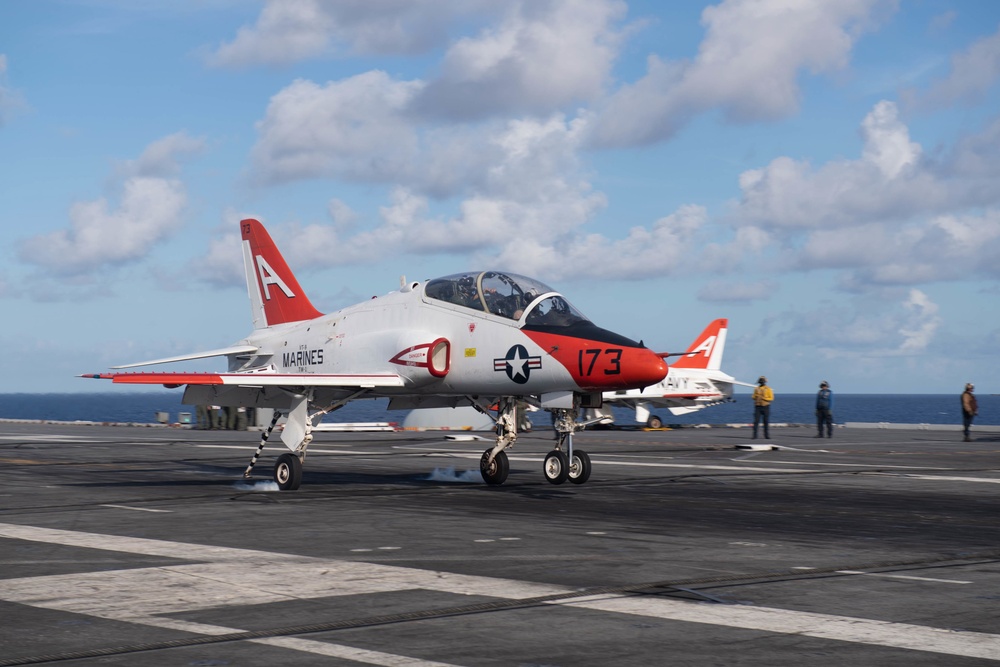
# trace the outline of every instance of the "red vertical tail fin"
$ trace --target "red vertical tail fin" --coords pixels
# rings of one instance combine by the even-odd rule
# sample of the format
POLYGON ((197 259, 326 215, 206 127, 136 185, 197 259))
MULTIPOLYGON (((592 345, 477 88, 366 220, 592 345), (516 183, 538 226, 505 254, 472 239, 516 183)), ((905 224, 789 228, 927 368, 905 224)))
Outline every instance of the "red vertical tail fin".
POLYGON ((323 314, 314 308, 263 225, 255 219, 245 219, 240 222, 248 293, 251 303, 254 328, 258 329, 278 324, 313 319, 323 314))
POLYGON ((719 318, 710 323, 695 341, 691 345, 683 356, 670 365, 674 368, 720 370, 728 325, 728 320, 724 318, 719 318))

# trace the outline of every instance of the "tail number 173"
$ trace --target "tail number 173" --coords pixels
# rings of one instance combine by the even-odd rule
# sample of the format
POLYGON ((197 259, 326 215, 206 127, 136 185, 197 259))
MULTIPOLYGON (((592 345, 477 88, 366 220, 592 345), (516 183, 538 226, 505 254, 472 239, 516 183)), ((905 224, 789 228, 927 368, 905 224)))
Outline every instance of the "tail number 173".
POLYGON ((598 358, 602 356, 610 357, 606 359, 608 367, 603 369, 603 375, 616 375, 621 373, 620 362, 623 351, 622 349, 612 348, 610 349, 583 349, 578 351, 578 369, 580 377, 588 377, 593 374, 598 358))

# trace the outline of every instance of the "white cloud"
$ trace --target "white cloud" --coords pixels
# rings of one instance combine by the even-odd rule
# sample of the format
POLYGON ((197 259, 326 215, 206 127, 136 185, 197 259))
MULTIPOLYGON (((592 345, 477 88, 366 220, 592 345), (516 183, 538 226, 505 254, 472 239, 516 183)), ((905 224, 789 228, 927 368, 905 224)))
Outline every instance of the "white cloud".
POLYGON ((546 119, 488 123, 471 127, 423 127, 412 123, 404 114, 404 108, 422 83, 394 81, 382 72, 370 72, 321 87, 311 82, 298 80, 273 97, 264 119, 257 124, 259 139, 253 150, 253 175, 258 182, 275 183, 298 179, 321 177, 390 184, 440 197, 476 190, 529 190, 533 195, 548 182, 558 169, 576 169, 579 125, 556 115, 546 119))
POLYGON ((511 113, 550 113, 572 103, 593 100, 602 94, 618 51, 621 34, 613 27, 625 14, 625 4, 617 0, 545 0, 511 3, 503 22, 496 28, 485 29, 475 38, 463 38, 450 47, 443 61, 441 76, 427 85, 414 100, 415 110, 438 117, 454 119, 471 119, 511 113))
POLYGON ((184 187, 179 181, 144 177, 133 177, 124 182, 118 208, 110 211, 107 199, 75 203, 70 210, 70 228, 32 237, 22 242, 19 253, 22 260, 38 265, 53 273, 65 275, 79 274, 110 266, 123 264, 143 258, 155 243, 171 235, 182 223, 180 215, 186 203, 184 187))
POLYGON ((803 228, 823 228, 861 225, 874 220, 903 219, 921 212, 939 210, 950 207, 959 193, 937 165, 922 163, 920 146, 910 140, 907 126, 899 121, 896 105, 883 100, 867 115, 862 124, 862 133, 865 143, 861 158, 856 160, 836 160, 816 169, 806 162, 787 157, 776 158, 764 168, 746 171, 739 177, 742 197, 737 214, 741 222, 768 227, 803 228))
POLYGON ((121 182, 117 205, 113 207, 106 198, 74 203, 69 212, 70 228, 26 238, 19 245, 19 257, 52 273, 63 276, 79 276, 110 266, 116 266, 139 260, 147 255, 155 244, 171 236, 183 223, 181 215, 187 203, 186 189, 180 180, 163 175, 177 172, 176 158, 200 149, 202 143, 179 133, 151 143, 138 160, 126 163, 127 177, 121 182))
POLYGON ((952 105, 959 102, 976 102, 991 88, 995 85, 1000 75, 1000 30, 992 34, 978 40, 965 50, 952 56, 948 76, 934 83, 928 91, 921 93, 912 90, 908 91, 906 97, 922 108, 937 108, 952 105))
POLYGON ((129 176, 138 176, 161 177, 175 176, 180 170, 178 159, 200 153, 205 147, 204 139, 190 137, 184 130, 156 140, 146 147, 138 159, 124 162, 123 172, 129 176))
POLYGON ((337 198, 333 198, 328 202, 327 211, 336 229, 348 229, 357 221, 358 215, 348 204, 337 198))
MULTIPOLYGON (((468 144, 421 144, 416 163, 432 165, 442 162, 440 156, 464 152, 468 157, 455 156, 458 164, 476 164, 475 156, 490 155, 477 170, 466 169, 461 198, 452 214, 436 213, 427 195, 426 173, 416 174, 410 183, 393 188, 390 203, 380 209, 382 224, 349 237, 337 238, 340 248, 333 253, 333 237, 313 246, 320 261, 335 265, 377 259, 401 247, 417 253, 473 253, 477 260, 534 275, 559 277, 597 270, 610 277, 622 273, 634 278, 671 272, 677 265, 681 254, 708 215, 702 207, 686 207, 647 228, 635 227, 621 240, 598 234, 581 234, 581 230, 607 202, 603 194, 594 191, 581 173, 578 152, 583 123, 555 115, 545 120, 526 119, 481 126, 479 136, 469 135, 468 144)), ((405 184, 405 174, 396 173, 397 179, 405 184)))
POLYGON ((815 348, 822 356, 842 362, 868 358, 901 357, 919 356, 932 344, 942 323, 938 306, 921 290, 911 289, 902 294, 889 294, 873 297, 858 298, 844 304, 822 303, 818 309, 783 313, 768 318, 760 335, 772 337, 789 350, 799 347, 815 348))
POLYGON ((203 256, 189 263, 186 273, 197 277, 201 280, 215 286, 221 287, 246 285, 242 248, 242 239, 240 234, 235 232, 227 232, 221 236, 210 239, 208 250, 203 256))
POLYGON ((895 104, 887 101, 880 101, 862 122, 862 131, 865 142, 862 159, 876 165, 886 179, 894 179, 906 168, 915 164, 920 159, 921 147, 917 144, 910 141, 908 129, 899 119, 895 104))
MULTIPOLYGON (((486 30, 478 38, 459 40, 446 55, 441 76, 434 80, 400 81, 381 71, 371 71, 323 85, 300 79, 273 95, 264 118, 257 124, 258 140, 253 150, 253 173, 259 182, 278 183, 296 179, 323 177, 398 185, 440 197, 452 196, 463 188, 476 187, 492 165, 505 157, 495 139, 498 132, 516 134, 518 120, 461 125, 448 122, 456 118, 469 120, 529 111, 544 119, 571 102, 591 99, 601 94, 616 52, 618 36, 609 25, 625 11, 619 1, 547 0, 543 2, 511 3, 504 23, 494 31, 486 30)), ((524 119, 520 127, 532 129, 534 120, 524 119)))
POLYGON ((6 54, 0 53, 0 127, 3 127, 16 112, 22 109, 26 106, 25 102, 21 94, 16 90, 9 87, 6 80, 6 75, 8 67, 8 60, 6 54))
POLYGON ((328 55, 344 49, 361 54, 412 54, 422 52, 441 44, 447 37, 451 24, 479 11, 491 12, 490 3, 481 0, 338 0, 268 0, 254 25, 241 27, 233 41, 221 45, 207 57, 208 64, 225 67, 237 67, 261 64, 281 65, 319 56, 328 55))
MULTIPOLYGON (((583 143, 606 129, 607 116, 584 111, 569 119, 561 113, 455 124, 421 111, 450 85, 466 86, 478 104, 497 91, 517 90, 517 103, 493 107, 499 114, 523 113, 539 100, 538 109, 600 94, 617 49, 613 25, 621 16, 618 2, 599 3, 570 16, 573 2, 512 3, 500 24, 451 46, 438 80, 401 81, 377 70, 322 85, 300 79, 275 94, 259 124, 252 174, 259 183, 278 183, 310 177, 383 184, 391 198, 380 210, 381 224, 352 233, 357 219, 346 202, 330 201, 331 229, 303 227, 298 232, 315 234, 314 254, 299 259, 306 265, 348 264, 382 258, 390 246, 418 253, 460 253, 526 273, 561 279, 586 269, 606 278, 635 278, 669 274, 697 260, 708 261, 722 272, 747 269, 749 259, 769 258, 768 271, 846 270, 839 285, 850 290, 952 279, 958 272, 934 262, 927 250, 935 244, 959 255, 958 235, 948 233, 943 214, 964 208, 1000 206, 1000 194, 993 185, 1000 171, 995 145, 1000 138, 1000 123, 959 143, 951 152, 924 153, 890 100, 877 103, 859 125, 863 146, 859 157, 815 165, 786 155, 740 175, 741 199, 730 218, 736 234, 729 242, 709 241, 709 218, 702 207, 685 207, 655 223, 625 230, 588 230, 607 200, 592 188, 579 158, 583 143), (578 70, 556 57, 559 43, 570 43, 588 66, 578 70), (522 67, 553 49, 547 74, 522 67), (530 78, 557 73, 563 88, 530 78)), ((613 94, 609 108, 621 102, 623 123, 649 113, 640 124, 654 129, 712 108, 722 109, 733 121, 772 118, 795 111, 801 71, 828 72, 846 67, 855 41, 881 9, 894 9, 894 2, 874 0, 789 5, 775 1, 728 0, 703 12, 707 33, 696 58, 689 63, 651 59, 648 77, 613 94)), ((746 300, 764 298, 774 279, 752 277, 740 291, 722 282, 705 287, 702 298, 746 300)), ((975 271, 990 272, 992 215, 971 215, 960 223, 986 235, 975 251, 975 271)), ((472 119, 480 112, 459 110, 451 116, 472 119)))
POLYGON ((833 267, 853 269, 841 278, 842 287, 851 290, 860 290, 872 285, 913 285, 942 281, 952 281, 979 278, 1000 279, 1000 209, 990 209, 980 214, 959 216, 953 215, 938 216, 926 221, 915 221, 905 225, 871 225, 864 228, 863 233, 855 233, 855 244, 839 243, 832 238, 837 235, 815 233, 804 251, 804 263, 815 261, 833 267))
POLYGON ((254 171, 257 178, 266 182, 277 182, 322 176, 362 181, 383 181, 403 177, 416 168, 415 159, 418 148, 418 137, 414 127, 400 114, 420 86, 420 82, 397 82, 381 71, 372 71, 322 86, 309 81, 297 80, 271 98, 265 118, 257 123, 258 139, 252 154, 254 171))
POLYGON ((755 301, 764 301, 770 299, 778 289, 778 285, 772 280, 745 281, 741 280, 713 280, 700 288, 697 295, 699 299, 704 301, 737 304, 755 301))
POLYGON ((938 315, 939 307, 929 299, 927 295, 920 290, 912 289, 909 295, 909 299, 903 304, 909 314, 900 327, 899 334, 903 337, 903 341, 899 347, 899 353, 904 354, 921 352, 927 348, 941 324, 942 318, 938 315))
POLYGON ((845 69, 854 43, 880 12, 895 9, 896 0, 844 0, 790 3, 785 0, 726 0, 703 11, 701 20, 707 31, 696 58, 689 62, 672 62, 650 55, 645 77, 618 90, 599 111, 592 140, 597 146, 620 146, 641 145, 667 139, 699 113, 718 107, 730 121, 742 122, 777 119, 797 111, 799 103, 798 77, 803 70, 816 74, 845 69))
MULTIPOLYGON (((380 259, 402 247, 413 253, 458 253, 470 256, 471 261, 550 278, 583 275, 598 271, 602 277, 636 279, 671 273, 683 264, 708 216, 704 207, 686 206, 647 227, 635 226, 619 239, 614 230, 586 234, 586 227, 606 205, 605 195, 594 191, 584 176, 578 153, 586 122, 556 114, 544 119, 523 119, 477 126, 477 132, 460 132, 461 142, 443 134, 434 141, 414 141, 412 163, 429 167, 415 173, 399 169, 378 176, 387 183, 395 182, 388 204, 380 208, 381 225, 349 235, 341 224, 309 244, 314 253, 303 262, 319 265, 341 265, 380 259), (442 155, 465 167, 456 183, 457 198, 443 203, 429 198, 436 192, 427 179, 440 180, 432 166, 446 161, 442 155)), ((377 149, 370 151, 339 150, 339 172, 357 174, 379 154, 377 149)), ((286 132, 268 134, 286 139, 302 128, 288 122, 286 132)), ((340 136, 339 130, 327 128, 332 138, 340 136)), ((379 85, 391 85, 388 79, 380 77, 379 85)), ((365 127, 355 129, 357 134, 365 134, 365 127)))
MULTIPOLYGON (((910 140, 908 128, 899 120, 894 104, 885 101, 878 103, 862 122, 863 151, 857 160, 836 160, 818 167, 787 157, 778 157, 765 167, 740 174, 742 197, 731 218, 740 231, 751 229, 757 237, 762 229, 771 235, 767 241, 782 252, 779 267, 792 270, 848 269, 839 279, 841 287, 855 292, 877 285, 916 285, 938 281, 997 276, 996 259, 1000 254, 1000 194, 993 185, 1000 174, 1000 154, 996 149, 1000 136, 1000 121, 958 143, 951 152, 925 156, 919 144, 910 140)), ((749 244, 743 256, 757 255, 761 251, 749 244)), ((708 250, 723 257, 722 249, 708 250)))

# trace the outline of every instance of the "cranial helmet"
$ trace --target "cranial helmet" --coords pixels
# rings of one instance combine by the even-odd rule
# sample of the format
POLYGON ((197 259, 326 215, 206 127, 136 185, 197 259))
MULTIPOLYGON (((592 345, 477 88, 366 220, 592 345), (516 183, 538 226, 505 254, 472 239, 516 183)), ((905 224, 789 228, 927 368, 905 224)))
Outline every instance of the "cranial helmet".
POLYGON ((764 376, 760 376, 757 383, 762 385, 766 383, 767 382, 767 378, 764 376))

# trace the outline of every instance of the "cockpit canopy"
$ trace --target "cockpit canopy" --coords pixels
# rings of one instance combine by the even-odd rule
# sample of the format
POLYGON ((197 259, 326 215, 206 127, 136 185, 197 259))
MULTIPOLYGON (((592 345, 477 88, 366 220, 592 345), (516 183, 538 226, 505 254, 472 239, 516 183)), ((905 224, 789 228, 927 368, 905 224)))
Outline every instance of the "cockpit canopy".
POLYGON ((494 271, 455 274, 429 281, 425 287, 424 293, 427 297, 518 321, 524 320, 525 324, 536 326, 570 326, 582 323, 589 323, 588 319, 552 288, 534 279, 514 274, 494 271))

